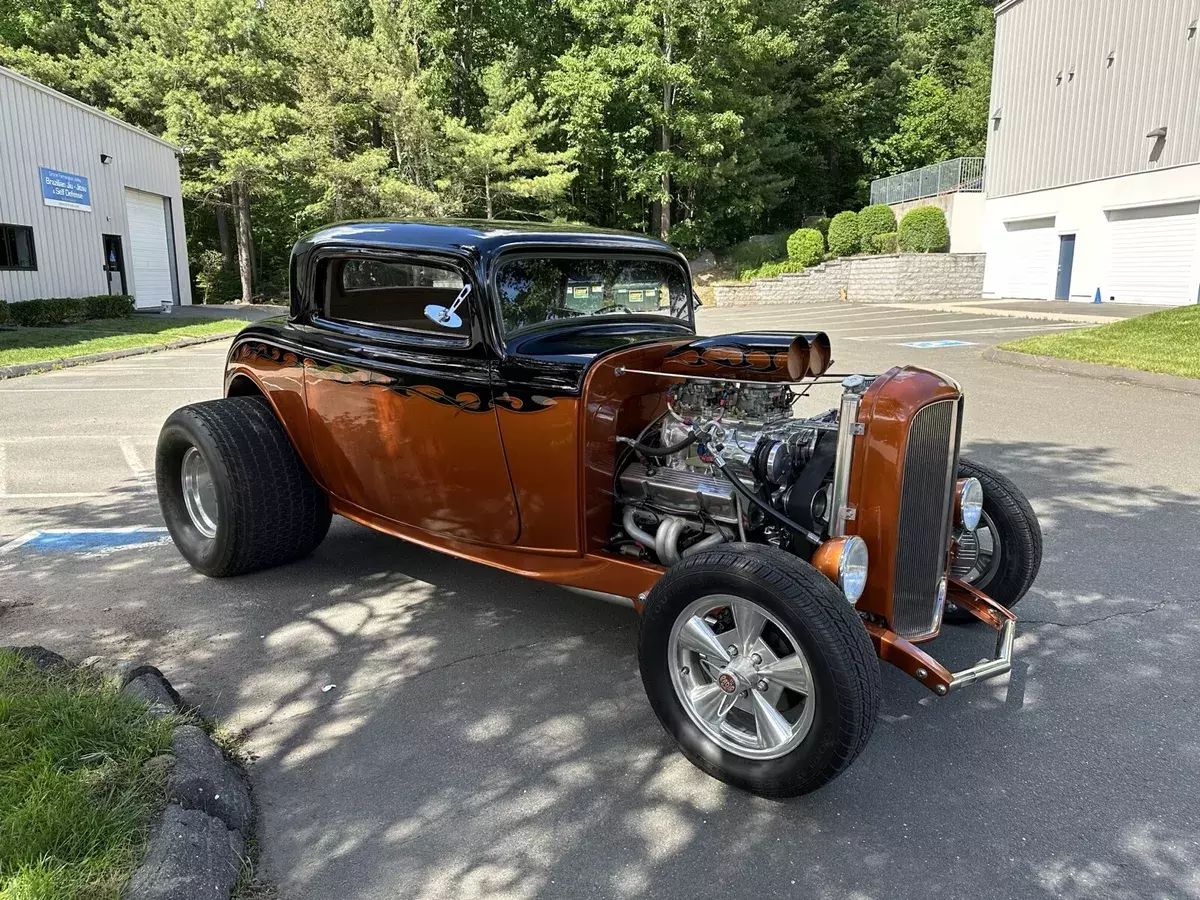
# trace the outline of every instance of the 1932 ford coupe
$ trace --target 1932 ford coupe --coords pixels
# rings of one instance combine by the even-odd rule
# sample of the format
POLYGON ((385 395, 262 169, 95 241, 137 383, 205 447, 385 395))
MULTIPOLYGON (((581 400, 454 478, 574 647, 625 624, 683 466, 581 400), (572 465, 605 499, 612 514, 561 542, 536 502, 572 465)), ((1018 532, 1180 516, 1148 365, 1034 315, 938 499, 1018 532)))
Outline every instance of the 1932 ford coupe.
POLYGON ((178 409, 162 428, 156 458, 159 501, 173 540, 192 566, 208 576, 231 576, 298 559, 324 540, 333 513, 418 544, 543 581, 630 601, 641 614, 638 661, 655 714, 693 764, 720 779, 771 797, 811 792, 843 771, 863 749, 876 718, 881 690, 878 656, 939 694, 1010 669, 1015 621, 1010 609, 1029 589, 1040 564, 1042 534, 1028 502, 1005 476, 959 457, 963 394, 951 379, 917 367, 894 368, 880 375, 832 374, 830 341, 824 333, 751 332, 698 338, 687 260, 664 243, 634 235, 508 224, 363 222, 329 227, 298 243, 292 253, 290 314, 244 328, 231 346, 225 374, 225 398, 178 409), (953 673, 918 646, 938 635, 944 618, 979 620, 998 632, 995 657, 953 673), (836 409, 805 412, 817 384, 841 385, 836 409))

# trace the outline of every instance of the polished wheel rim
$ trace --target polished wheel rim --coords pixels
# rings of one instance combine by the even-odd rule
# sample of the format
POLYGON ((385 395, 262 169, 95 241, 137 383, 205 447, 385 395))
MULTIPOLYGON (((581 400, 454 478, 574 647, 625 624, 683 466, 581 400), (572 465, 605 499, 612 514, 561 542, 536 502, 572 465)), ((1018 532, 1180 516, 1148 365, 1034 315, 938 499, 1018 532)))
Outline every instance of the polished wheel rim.
POLYGON ((952 576, 973 585, 988 584, 998 570, 1001 562, 1000 543, 998 531, 994 522, 987 513, 983 511, 980 523, 975 532, 965 532, 959 537, 957 554, 950 571, 952 576))
POLYGON ((668 661, 673 687, 689 717, 712 740, 730 752, 750 759, 774 759, 795 750, 812 728, 816 703, 812 687, 811 668, 795 636, 776 618, 756 602, 729 595, 709 595, 692 603, 682 611, 673 626, 668 645, 668 661))
POLYGON ((197 448, 193 446, 184 453, 181 469, 182 491, 186 509, 195 528, 206 538, 215 538, 217 531, 218 508, 215 488, 207 462, 197 448))

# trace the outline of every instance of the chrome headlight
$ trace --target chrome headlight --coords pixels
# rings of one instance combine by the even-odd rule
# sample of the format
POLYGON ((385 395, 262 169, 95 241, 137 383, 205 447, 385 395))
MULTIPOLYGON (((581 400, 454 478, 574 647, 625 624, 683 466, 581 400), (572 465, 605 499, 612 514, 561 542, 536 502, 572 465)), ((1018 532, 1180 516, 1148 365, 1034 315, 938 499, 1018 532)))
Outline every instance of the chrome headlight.
POLYGON ((821 544, 812 555, 811 562, 813 566, 841 589, 849 602, 854 604, 861 597, 866 587, 868 563, 868 552, 866 542, 858 536, 843 536, 830 539, 821 544))
POLYGON ((977 478, 971 477, 958 480, 956 493, 957 521, 968 531, 975 531, 980 523, 983 508, 984 496, 982 485, 977 478))
POLYGON ((866 587, 869 557, 867 545, 861 537, 849 536, 840 558, 838 570, 838 583, 850 603, 855 603, 862 595, 866 587))

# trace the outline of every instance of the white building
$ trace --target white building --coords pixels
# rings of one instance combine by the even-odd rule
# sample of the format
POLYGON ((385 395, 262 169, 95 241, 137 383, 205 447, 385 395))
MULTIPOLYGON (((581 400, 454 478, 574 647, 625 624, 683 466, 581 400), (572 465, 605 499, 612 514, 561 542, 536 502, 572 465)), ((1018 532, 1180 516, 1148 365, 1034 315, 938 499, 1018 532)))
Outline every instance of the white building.
POLYGON ((1103 301, 1181 305, 1200 301, 1200 0, 1006 0, 996 8, 996 44, 989 128, 983 244, 987 255, 984 294, 990 297, 1092 301, 1098 290, 1103 301))
POLYGON ((19 301, 41 297, 74 297, 113 293, 133 294, 137 309, 159 308, 163 303, 191 304, 177 148, 161 139, 0 66, 0 300, 19 301))

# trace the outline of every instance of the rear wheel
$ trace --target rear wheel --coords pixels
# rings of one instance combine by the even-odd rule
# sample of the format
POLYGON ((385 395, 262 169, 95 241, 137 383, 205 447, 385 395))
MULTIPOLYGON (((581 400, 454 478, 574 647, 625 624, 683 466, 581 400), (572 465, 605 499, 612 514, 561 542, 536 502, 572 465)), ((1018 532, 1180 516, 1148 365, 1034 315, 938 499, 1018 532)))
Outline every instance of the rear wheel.
POLYGON ((156 478, 160 507, 176 547, 194 568, 206 575, 220 577, 243 574, 300 558, 316 549, 328 531, 332 514, 326 497, 308 473, 265 397, 245 396, 189 405, 173 412, 161 429, 156 454, 156 478))
POLYGON ((689 760, 711 776, 762 795, 779 798, 815 791, 847 768, 864 748, 875 723, 881 692, 879 665, 863 624, 840 591, 807 563, 777 548, 743 544, 702 551, 669 569, 646 599, 638 647, 643 684, 655 713, 689 760))
MULTIPOLYGON (((1027 499, 1012 481, 989 467, 964 459, 959 464, 959 478, 977 477, 983 486, 984 502, 980 523, 975 532, 961 535, 950 574, 988 595, 1007 608, 1015 606, 1031 587, 1039 571, 1042 557, 1042 536, 1038 520, 1027 499)), ((954 622, 973 622, 978 620, 951 602, 946 607, 945 619, 954 622)))

